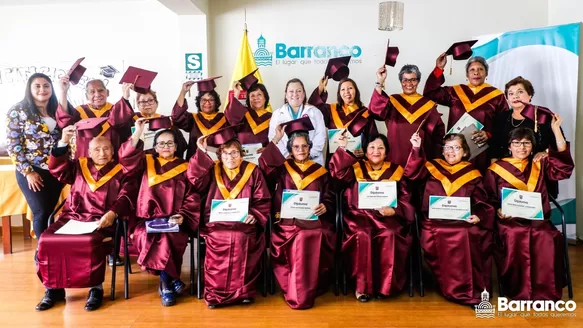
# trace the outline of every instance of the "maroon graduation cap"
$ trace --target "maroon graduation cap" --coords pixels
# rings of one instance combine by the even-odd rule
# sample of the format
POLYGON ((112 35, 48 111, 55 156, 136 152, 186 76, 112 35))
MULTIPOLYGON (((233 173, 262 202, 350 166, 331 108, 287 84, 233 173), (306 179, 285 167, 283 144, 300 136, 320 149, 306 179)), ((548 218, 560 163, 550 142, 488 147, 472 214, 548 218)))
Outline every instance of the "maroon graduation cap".
POLYGON ((86 58, 84 57, 81 58, 77 59, 70 69, 69 70, 67 74, 69 78, 70 83, 74 85, 78 84, 83 75, 87 68, 79 64, 86 58))
POLYGON ((359 136, 368 123, 369 121, 369 116, 368 109, 365 108, 360 110, 356 113, 354 118, 350 121, 347 127, 347 129, 354 137, 359 136))
POLYGON ((540 124, 545 124, 551 122, 554 114, 550 109, 540 106, 530 104, 522 102, 525 106, 521 113, 523 116, 528 118, 540 124))
POLYGON ((399 52, 399 48, 397 47, 393 47, 389 46, 390 42, 390 40, 388 40, 387 44, 387 48, 385 58, 385 65, 387 65, 393 67, 395 66, 399 52))
POLYGON ((449 49, 446 51, 446 55, 452 55, 454 60, 465 60, 471 57, 473 53, 472 49, 470 48, 479 40, 468 40, 470 41, 465 41, 457 42, 451 45, 449 49))
POLYGON ((201 80, 195 81, 196 84, 199 92, 209 92, 215 89, 216 88, 216 84, 214 80, 223 77, 221 76, 215 76, 217 77, 213 77, 201 80))
POLYGON ((236 132, 239 125, 231 126, 222 128, 218 130, 213 133, 208 135, 207 141, 207 145, 213 147, 218 147, 223 144, 237 138, 237 134, 236 132))
POLYGON ((286 135, 290 136, 295 132, 301 132, 299 131, 308 132, 315 129, 309 117, 307 116, 306 116, 301 118, 282 123, 282 125, 285 125, 284 132, 285 130, 286 135))
POLYGON ((150 91, 151 85, 158 73, 151 71, 131 66, 130 65, 120 80, 120 84, 124 83, 130 83, 134 84, 134 91, 139 93, 144 94, 150 91))
POLYGON ((350 72, 348 66, 350 62, 351 56, 345 56, 343 57, 338 57, 329 59, 325 72, 325 76, 331 78, 335 81, 340 81, 348 77, 350 72))
POLYGON ((255 70, 241 79, 239 81, 241 85, 241 88, 246 91, 250 89, 254 84, 258 82, 258 79, 254 76, 255 72, 259 69, 255 69, 255 70))
POLYGON ((93 138, 97 136, 101 133, 102 129, 102 124, 108 120, 108 117, 103 117, 99 118, 89 118, 78 121, 75 125, 77 132, 82 136, 88 138, 93 138))
POLYGON ((172 122, 169 116, 161 116, 160 117, 150 118, 148 119, 149 125, 148 129, 152 131, 154 130, 165 129, 170 129, 172 126, 172 122))

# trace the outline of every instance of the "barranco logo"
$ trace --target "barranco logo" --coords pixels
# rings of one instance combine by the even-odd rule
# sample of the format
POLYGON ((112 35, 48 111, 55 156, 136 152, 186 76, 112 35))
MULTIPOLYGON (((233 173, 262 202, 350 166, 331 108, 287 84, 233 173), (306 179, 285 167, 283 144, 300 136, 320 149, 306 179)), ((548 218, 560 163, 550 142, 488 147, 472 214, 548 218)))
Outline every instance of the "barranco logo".
POLYGON ((254 57, 258 66, 286 65, 301 64, 326 64, 330 58, 345 56, 352 56, 350 64, 356 64, 361 63, 362 48, 357 45, 342 45, 338 46, 326 45, 293 45, 289 46, 284 43, 275 43, 275 52, 267 51, 267 43, 262 34, 257 40, 257 48, 254 53, 254 57), (275 53, 275 63, 273 58, 275 53))
POLYGON ((497 307, 498 317, 515 317, 518 315, 522 317, 530 317, 532 312, 532 317, 557 317, 576 316, 574 312, 577 307, 576 301, 571 300, 565 301, 561 300, 557 301, 543 300, 531 301, 533 300, 514 300, 510 301, 505 297, 499 297, 497 300, 497 305, 495 308, 489 301, 489 294, 485 289, 481 296, 481 303, 475 306, 475 312, 476 318, 494 318, 497 307))

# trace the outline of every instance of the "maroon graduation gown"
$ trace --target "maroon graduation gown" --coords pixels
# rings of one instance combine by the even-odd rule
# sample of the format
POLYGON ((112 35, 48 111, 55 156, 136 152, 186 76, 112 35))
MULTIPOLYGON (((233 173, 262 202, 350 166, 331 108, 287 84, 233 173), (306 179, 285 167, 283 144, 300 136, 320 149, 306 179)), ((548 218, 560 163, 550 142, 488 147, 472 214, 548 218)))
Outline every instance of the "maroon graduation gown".
POLYGON ((60 156, 51 156, 49 160, 49 170, 60 182, 71 185, 70 194, 57 221, 50 226, 41 236, 39 240, 37 273, 44 286, 51 288, 82 288, 100 285, 104 281, 106 265, 106 255, 110 254, 113 246, 113 241, 103 240, 108 237, 113 237, 114 227, 98 230, 90 234, 76 235, 55 234, 68 220, 74 220, 86 222, 97 221, 109 210, 113 211, 119 216, 128 216, 133 212, 136 187, 132 180, 124 177, 121 166, 113 161, 98 169, 90 159, 83 158, 73 161, 69 160, 69 153, 67 152, 60 156))
POLYGON ((272 114, 268 111, 264 109, 258 111, 250 109, 245 106, 232 96, 227 107, 224 114, 230 126, 241 124, 241 125, 237 130, 237 136, 241 144, 248 144, 261 143, 265 147, 269 142, 268 138, 269 124, 272 114))
POLYGON ((342 244, 342 252, 347 263, 350 276, 356 280, 356 291, 361 294, 380 294, 385 296, 395 294, 403 289, 407 280, 406 264, 412 237, 410 233, 411 225, 414 221, 415 210, 411 204, 411 195, 406 182, 402 177, 403 173, 403 167, 386 161, 380 170, 374 172, 367 160, 358 160, 343 149, 338 149, 332 157, 330 164, 330 170, 332 177, 341 181, 346 188, 343 198, 344 224, 344 236, 342 244), (358 181, 398 181, 398 205, 395 209, 396 213, 394 217, 383 217, 375 210, 358 209, 358 181))
POLYGON ((492 294, 491 283, 492 254, 493 246, 492 235, 495 213, 494 209, 488 202, 488 196, 485 190, 480 172, 469 162, 463 161, 455 165, 450 165, 443 159, 430 160, 426 162, 421 148, 414 148, 408 165, 417 167, 416 173, 411 175, 412 179, 425 180, 425 188, 422 199, 421 244, 424 250, 424 257, 435 276, 441 292, 447 299, 464 304, 477 304, 481 302, 481 293, 486 289, 492 294), (463 221, 439 219, 429 219, 429 200, 430 196, 471 197, 471 212, 481 220, 475 225, 463 221))
POLYGON ((230 179, 222 164, 214 162, 209 156, 198 148, 195 154, 190 160, 187 175, 189 180, 201 195, 207 195, 206 201, 203 211, 203 222, 201 222, 201 236, 206 240, 206 253, 204 265, 205 293, 205 302, 210 305, 235 303, 254 296, 256 292, 255 282, 261 274, 260 260, 265 247, 265 226, 268 222, 270 202, 270 194, 262 173, 256 165, 243 161, 234 177, 230 179), (253 215, 258 222, 253 225, 240 222, 209 222, 212 199, 237 199, 240 198, 249 198, 249 214, 253 215))
POLYGON ((120 160, 124 173, 140 180, 138 197, 136 203, 136 219, 131 225, 134 242, 139 253, 137 262, 143 269, 157 275, 161 271, 165 271, 172 277, 176 279, 180 278, 183 256, 188 243, 188 235, 196 230, 200 217, 200 197, 186 178, 187 162, 177 157, 170 161, 162 159, 155 155, 143 153, 143 141, 139 142, 136 148, 132 147, 130 139, 122 145, 120 152, 120 160), (176 214, 183 215, 183 222, 180 226, 180 231, 172 233, 146 233, 146 221, 151 219, 168 217, 176 214))
POLYGON ((490 202, 496 209, 500 208, 500 196, 502 187, 541 193, 543 210, 545 219, 540 221, 519 218, 503 219, 497 219, 496 224, 498 236, 501 243, 494 253, 496 263, 506 294, 509 298, 521 300, 559 300, 562 296, 562 289, 566 284, 564 268, 564 237, 555 227, 550 220, 551 210, 545 181, 557 181, 569 178, 574 168, 574 164, 568 147, 564 152, 549 151, 549 156, 537 163, 527 160, 522 161, 512 158, 505 158, 491 165, 486 173, 484 181, 487 191, 490 196, 490 202))
POLYGON ((313 307, 315 298, 318 294, 326 291, 333 266, 334 248, 336 237, 334 226, 335 211, 334 196, 329 184, 329 175, 326 169, 313 161, 308 161, 303 164, 296 163, 293 159, 286 160, 278 149, 273 143, 269 143, 259 159, 259 164, 269 180, 276 182, 278 186, 272 201, 272 210, 275 220, 271 237, 271 261, 276 278, 283 292, 285 301, 293 309, 305 309, 313 307), (283 189, 320 191, 320 202, 326 206, 327 212, 316 221, 281 217, 280 213, 283 189))
MULTIPOLYGON (((184 156, 184 152, 188 149, 188 143, 184 137, 180 129, 173 124, 171 128, 176 135, 178 140, 175 140, 176 146, 176 150, 175 155, 183 160, 184 156)), ((144 117, 142 113, 136 111, 132 119, 134 124, 137 119, 144 117)), ((146 151, 146 153, 155 154, 155 149, 151 149, 146 151)), ((159 114, 155 114, 151 117, 162 117, 164 116, 159 114)), ((127 140, 131 135, 124 139, 127 140)))
POLYGON ((428 98, 419 95, 414 97, 401 94, 396 94, 389 96, 383 91, 381 96, 374 90, 369 106, 373 119, 385 121, 387 129, 387 137, 390 149, 386 160, 395 163, 404 167, 407 163, 408 158, 412 147, 410 140, 411 136, 416 132, 420 124, 423 124, 419 131, 428 160, 441 156, 441 150, 442 142, 445 132, 445 127, 440 114, 436 108, 436 104, 428 98))
MULTIPOLYGON (((98 110, 94 109, 88 104, 82 105, 75 108, 69 107, 67 113, 59 104, 56 114, 57 125, 61 128, 74 124, 83 119, 92 118, 108 117, 108 120, 101 124, 102 129, 98 136, 106 136, 111 142, 115 151, 115 156, 117 159, 117 151, 121 145, 131 133, 132 118, 134 114, 132 107, 126 99, 122 98, 114 104, 107 103, 102 109, 98 110)), ((84 136, 78 133, 76 136, 75 147, 76 147, 75 158, 85 157, 89 157, 89 144, 92 139, 84 136)))
POLYGON ((199 137, 211 134, 221 128, 229 125, 224 114, 217 112, 213 114, 206 114, 201 112, 193 113, 188 112, 188 106, 186 98, 182 107, 180 107, 176 102, 173 108, 171 117, 175 126, 189 133, 189 140, 186 158, 188 160, 195 154, 197 147, 197 141, 199 137))
MULTIPOLYGON (((436 102, 441 105, 449 107, 448 127, 446 131, 453 127, 462 116, 466 112, 478 121, 484 125, 483 130, 489 134, 489 143, 492 140, 494 131, 494 121, 497 114, 508 109, 508 105, 505 99, 504 93, 496 88, 485 83, 474 92, 468 85, 440 86, 446 81, 442 71, 436 68, 429 76, 425 85, 423 95, 436 102)), ((489 165, 488 151, 485 151, 471 161, 483 174, 489 165)))
MULTIPOLYGON (((344 106, 342 109, 337 103, 331 104, 326 103, 329 93, 325 92, 320 95, 317 87, 310 97, 308 102, 319 109, 323 115, 325 124, 328 129, 342 129, 347 127, 350 122, 360 110, 367 107, 360 107, 355 104, 351 106, 344 106)), ((371 116, 368 123, 361 133, 365 136, 377 134, 378 132, 374 119, 371 116)), ((331 155, 328 153, 327 161, 329 162, 331 155)), ((370 109, 366 115, 370 115, 370 109)))

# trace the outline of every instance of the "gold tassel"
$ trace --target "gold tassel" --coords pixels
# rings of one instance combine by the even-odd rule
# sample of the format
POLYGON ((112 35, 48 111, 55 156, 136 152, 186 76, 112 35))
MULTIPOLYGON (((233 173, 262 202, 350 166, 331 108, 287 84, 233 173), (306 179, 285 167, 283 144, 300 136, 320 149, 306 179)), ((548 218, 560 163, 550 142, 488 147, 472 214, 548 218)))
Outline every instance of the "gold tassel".
POLYGON ((535 111, 534 115, 534 119, 535 123, 534 128, 534 132, 537 133, 538 131, 538 123, 537 118, 538 106, 536 105, 535 104, 534 113, 535 111))

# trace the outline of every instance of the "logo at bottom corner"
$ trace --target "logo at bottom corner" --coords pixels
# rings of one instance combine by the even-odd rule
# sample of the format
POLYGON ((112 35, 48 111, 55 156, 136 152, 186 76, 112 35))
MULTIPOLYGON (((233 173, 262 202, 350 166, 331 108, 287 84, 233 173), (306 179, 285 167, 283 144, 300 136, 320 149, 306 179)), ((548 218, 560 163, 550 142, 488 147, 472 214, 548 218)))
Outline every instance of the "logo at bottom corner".
POLYGON ((475 307, 475 312, 476 318, 494 318, 495 313, 495 309, 493 305, 489 302, 489 294, 485 288, 481 295, 481 302, 477 305, 475 307))

